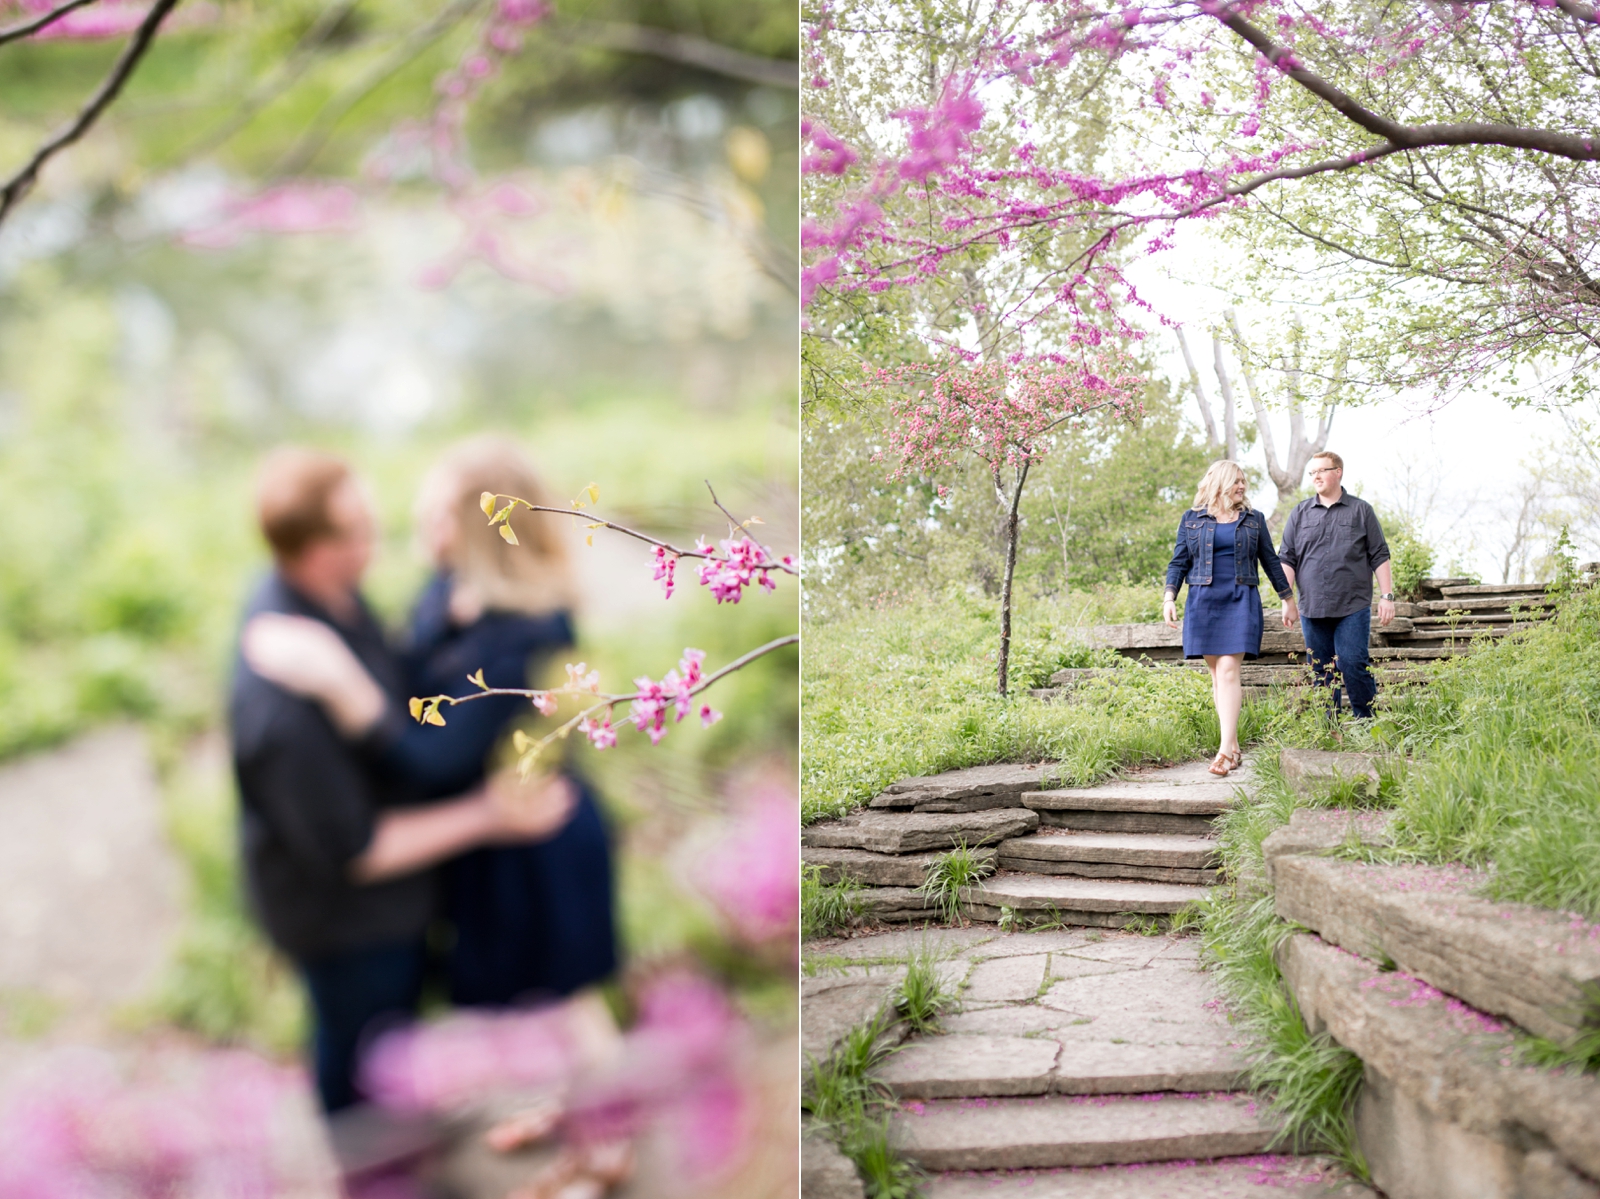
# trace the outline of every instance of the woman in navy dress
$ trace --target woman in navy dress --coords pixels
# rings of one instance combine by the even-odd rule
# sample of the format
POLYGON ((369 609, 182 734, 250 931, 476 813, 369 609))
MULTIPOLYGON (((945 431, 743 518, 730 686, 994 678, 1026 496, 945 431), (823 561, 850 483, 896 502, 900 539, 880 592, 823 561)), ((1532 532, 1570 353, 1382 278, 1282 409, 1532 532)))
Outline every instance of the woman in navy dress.
POLYGON ((1283 602, 1282 619, 1286 628, 1298 618, 1294 596, 1277 556, 1263 515, 1248 506, 1246 477, 1243 468, 1231 460, 1214 461, 1201 480, 1192 507, 1180 518, 1174 551, 1167 573, 1162 617, 1170 628, 1178 628, 1176 602, 1179 589, 1185 581, 1190 587, 1182 628, 1185 658, 1204 658, 1210 673, 1220 729, 1220 747, 1209 769, 1212 774, 1224 777, 1243 763, 1237 731, 1242 704, 1241 663, 1259 656, 1263 627, 1263 612, 1259 594, 1258 561, 1283 602))
MULTIPOLYGON (((558 517, 520 510, 509 518, 520 544, 508 545, 477 507, 483 491, 550 504, 538 476, 517 448, 493 438, 478 438, 454 448, 423 482, 417 506, 419 540, 436 569, 414 608, 403 655, 408 696, 467 695, 479 690, 467 678, 478 670, 490 688, 523 688, 574 643, 570 613, 574 590, 558 517)), ((507 1005, 562 999, 609 976, 617 967, 609 838, 593 794, 579 774, 562 767, 576 795, 571 817, 555 836, 542 842, 491 846, 465 853, 442 867, 442 911, 452 929, 446 969, 451 1001, 459 1005, 507 1005)), ((487 697, 444 709, 445 727, 419 725, 389 701, 355 660, 313 627, 274 630, 278 637, 306 634, 301 660, 317 659, 317 669, 269 675, 273 681, 324 706, 342 734, 360 743, 394 779, 398 791, 421 800, 460 794, 484 783, 516 725, 533 711, 527 700, 512 696, 487 697)))

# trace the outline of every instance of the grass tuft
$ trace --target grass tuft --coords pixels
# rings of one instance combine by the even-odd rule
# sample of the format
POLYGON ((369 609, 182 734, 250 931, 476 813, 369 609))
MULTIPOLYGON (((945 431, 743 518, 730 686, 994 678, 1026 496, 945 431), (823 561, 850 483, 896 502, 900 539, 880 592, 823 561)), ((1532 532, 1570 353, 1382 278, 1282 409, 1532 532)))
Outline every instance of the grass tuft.
POLYGON ((954 997, 944 986, 938 971, 939 957, 925 945, 910 958, 905 977, 896 992, 896 1004, 900 1014, 913 1031, 923 1033, 935 1026, 942 1011, 954 997))
POLYGON ((939 856, 928 866, 925 878, 918 890, 940 913, 944 923, 955 924, 960 919, 963 889, 973 886, 994 872, 994 859, 983 859, 962 841, 953 849, 939 856))
POLYGON ((801 885, 802 934, 805 938, 825 937, 849 929, 858 921, 862 909, 859 888, 847 881, 829 883, 823 882, 821 866, 803 863, 801 885))

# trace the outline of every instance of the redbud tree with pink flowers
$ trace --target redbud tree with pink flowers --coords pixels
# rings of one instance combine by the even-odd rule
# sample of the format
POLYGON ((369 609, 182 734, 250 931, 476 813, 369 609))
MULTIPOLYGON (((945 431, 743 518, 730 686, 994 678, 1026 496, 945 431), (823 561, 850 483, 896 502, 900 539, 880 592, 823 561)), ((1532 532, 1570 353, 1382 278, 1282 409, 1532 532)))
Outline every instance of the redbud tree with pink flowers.
POLYGON ((1349 358, 1353 382, 1380 391, 1424 385, 1443 397, 1493 377, 1509 388, 1543 366, 1540 398, 1558 401, 1586 393, 1595 353, 1595 269, 1600 31, 1593 6, 1562 0, 1385 7, 1264 0, 1177 0, 1142 6, 1082 2, 915 6, 872 0, 807 8, 808 198, 803 289, 823 338, 896 312, 895 291, 923 292, 924 331, 947 337, 958 310, 968 338, 1022 336, 1054 320, 1091 314, 1125 332, 1162 315, 1161 297, 1140 295, 1127 276, 1129 262, 1168 251, 1185 226, 1203 221, 1236 243, 1256 285, 1275 297, 1323 307, 1356 335, 1349 358))

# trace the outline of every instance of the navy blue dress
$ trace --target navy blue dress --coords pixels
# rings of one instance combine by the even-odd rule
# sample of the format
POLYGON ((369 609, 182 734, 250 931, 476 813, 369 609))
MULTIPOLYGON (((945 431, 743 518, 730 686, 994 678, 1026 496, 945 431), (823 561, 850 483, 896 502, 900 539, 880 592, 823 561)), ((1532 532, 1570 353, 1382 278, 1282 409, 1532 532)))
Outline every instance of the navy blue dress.
MULTIPOLYGON (((443 870, 445 914, 455 932, 447 963, 450 998, 456 1005, 504 1005, 560 998, 611 975, 617 966, 609 837, 593 793, 585 781, 569 773, 580 792, 574 815, 555 837, 535 844, 479 848, 447 863, 443 870)), ((476 691, 466 677, 480 668, 489 687, 526 688, 530 659, 573 645, 571 622, 565 612, 536 617, 490 611, 465 628, 451 624, 448 611, 450 579, 440 574, 426 587, 413 613, 410 648, 404 658, 410 695, 464 695, 476 691)), ((445 728, 408 723, 381 748, 384 764, 432 799, 456 795, 484 781, 489 756, 515 720, 530 711, 527 701, 516 697, 492 697, 444 709, 445 728)))
POLYGON ((1183 626, 1183 646, 1186 659, 1211 655, 1243 654, 1247 659, 1259 657, 1263 629, 1263 615, 1258 588, 1237 583, 1235 559, 1238 526, 1236 522, 1216 525, 1213 547, 1212 585, 1190 585, 1183 626))

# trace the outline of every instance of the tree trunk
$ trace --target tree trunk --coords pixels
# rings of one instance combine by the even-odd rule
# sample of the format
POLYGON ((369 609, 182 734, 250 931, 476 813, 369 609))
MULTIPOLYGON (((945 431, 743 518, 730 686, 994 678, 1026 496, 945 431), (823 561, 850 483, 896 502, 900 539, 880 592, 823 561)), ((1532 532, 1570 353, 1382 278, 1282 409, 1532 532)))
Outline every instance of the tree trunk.
POLYGON ((1007 543, 1005 572, 1002 589, 1001 620, 1001 635, 998 665, 998 692, 1001 697, 1008 695, 1008 678, 1013 582, 1019 535, 1019 514, 1020 500, 1030 463, 1025 459, 1018 469, 1017 482, 1012 497, 1006 524, 1007 543))

